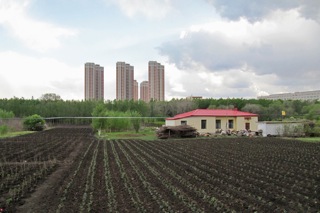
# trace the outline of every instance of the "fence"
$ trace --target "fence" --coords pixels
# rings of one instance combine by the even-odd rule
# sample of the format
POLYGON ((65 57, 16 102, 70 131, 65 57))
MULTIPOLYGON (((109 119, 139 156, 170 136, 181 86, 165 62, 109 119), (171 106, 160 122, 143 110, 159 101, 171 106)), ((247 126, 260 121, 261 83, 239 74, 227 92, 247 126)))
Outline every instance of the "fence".
MULTIPOLYGON (((135 119, 139 118, 145 127, 146 126, 161 126, 161 123, 164 123, 165 117, 51 117, 47 118, 42 118, 45 120, 47 128, 48 127, 54 127, 75 126, 90 126, 92 122, 93 119, 135 119)), ((6 125, 12 131, 22 131, 23 129, 23 118, 8 118, 4 119, 0 118, 0 126, 2 125, 6 125)))

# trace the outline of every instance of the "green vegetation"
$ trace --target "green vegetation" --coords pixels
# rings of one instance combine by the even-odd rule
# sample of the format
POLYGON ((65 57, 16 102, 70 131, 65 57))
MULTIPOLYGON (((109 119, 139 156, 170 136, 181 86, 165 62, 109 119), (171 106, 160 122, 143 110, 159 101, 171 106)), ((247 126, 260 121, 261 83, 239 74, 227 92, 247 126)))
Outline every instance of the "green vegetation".
POLYGON ((319 143, 320 141, 320 137, 314 137, 308 138, 310 137, 306 138, 298 138, 296 139, 302 141, 306 142, 310 142, 319 143))
POLYGON ((278 100, 252 99, 233 98, 219 99, 212 98, 191 100, 189 99, 173 99, 169 101, 152 101, 148 102, 128 100, 87 101, 62 100, 59 95, 49 93, 42 96, 38 99, 26 99, 20 98, 4 99, 0 99, 0 125, 7 125, 9 128, 1 127, 2 134, 13 129, 3 120, 13 118, 21 118, 35 114, 40 115, 44 118, 48 125, 53 124, 63 124, 92 125, 95 130, 101 132, 132 131, 139 133, 140 129, 146 126, 161 126, 164 122, 164 118, 172 116, 199 108, 201 109, 210 108, 214 109, 223 108, 231 109, 236 108, 240 110, 258 114, 260 121, 279 121, 286 120, 295 121, 308 120, 315 124, 303 130, 307 136, 320 137, 320 101, 278 100), (92 117, 92 116, 105 118, 88 119, 85 117, 92 117), (282 111, 285 111, 285 116, 282 116, 282 111), (62 119, 58 119, 55 117, 66 117, 62 119))
POLYGON ((45 120, 39 115, 35 114, 30 116, 29 116, 24 119, 23 123, 25 130, 34 131, 40 131, 44 130, 45 126, 45 120))
MULTIPOLYGON (((7 120, 14 117, 14 113, 11 111, 7 111, 0 109, 0 121, 2 120, 8 121, 7 120)), ((8 126, 4 123, 5 124, 1 124, 1 121, 0 123, 0 136, 3 135, 7 134, 10 130, 8 126)))
POLYGON ((157 138, 155 132, 156 131, 152 128, 144 128, 146 129, 142 130, 138 133, 134 131, 115 132, 105 132, 101 134, 98 138, 110 140, 115 139, 132 139, 151 140, 156 140, 157 138))
POLYGON ((8 133, 1 135, 0 133, 0 138, 2 138, 13 137, 22 135, 29 134, 33 133, 35 131, 19 131, 15 132, 6 132, 8 133))
POLYGON ((0 135, 2 135, 7 134, 9 130, 8 131, 8 126, 4 125, 1 125, 0 128, 0 135))

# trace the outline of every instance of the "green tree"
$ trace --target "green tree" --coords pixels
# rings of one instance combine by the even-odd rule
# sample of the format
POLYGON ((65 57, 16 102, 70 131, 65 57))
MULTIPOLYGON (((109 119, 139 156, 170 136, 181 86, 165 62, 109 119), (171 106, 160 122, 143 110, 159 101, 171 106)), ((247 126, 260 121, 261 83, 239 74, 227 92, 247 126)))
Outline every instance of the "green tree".
POLYGON ((45 126, 45 120, 39 115, 35 114, 27 117, 23 120, 23 124, 25 129, 31 131, 40 131, 44 130, 45 126))
POLYGON ((130 113, 132 118, 131 117, 131 122, 135 131, 137 132, 135 133, 138 133, 140 129, 142 118, 141 120, 141 116, 140 113, 139 113, 135 111, 131 111, 130 113))
MULTIPOLYGON (((10 111, 10 112, 0 109, 0 124, 1 124, 3 119, 7 120, 14 117, 14 113, 10 111)), ((2 135, 6 134, 9 130, 8 126, 6 125, 6 121, 2 122, 5 124, 1 125, 0 126, 0 135, 2 135)))
POLYGON ((45 93, 47 94, 43 94, 40 98, 40 100, 47 101, 55 101, 62 100, 60 96, 61 95, 58 95, 54 93, 45 93))
POLYGON ((303 110, 302 111, 306 114, 306 118, 310 120, 320 120, 320 103, 316 103, 318 104, 314 104, 303 107, 303 110))
POLYGON ((2 109, 0 109, 0 119, 4 119, 2 118, 6 119, 9 118, 13 118, 14 117, 14 113, 11 111, 9 111, 9 112, 2 109))

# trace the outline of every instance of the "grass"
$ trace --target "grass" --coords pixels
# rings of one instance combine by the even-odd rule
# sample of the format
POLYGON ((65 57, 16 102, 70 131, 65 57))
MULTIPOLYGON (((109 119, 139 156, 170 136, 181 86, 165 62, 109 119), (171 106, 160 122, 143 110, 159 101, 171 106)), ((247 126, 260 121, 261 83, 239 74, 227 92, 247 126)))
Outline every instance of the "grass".
POLYGON ((9 132, 5 134, 1 135, 0 134, 0 138, 14 137, 17 136, 28 134, 33 133, 33 131, 19 131, 17 132, 9 132))
POLYGON ((311 142, 315 143, 320 142, 320 137, 309 137, 307 138, 298 138, 296 139, 302 141, 307 142, 311 142))
POLYGON ((132 139, 151 140, 156 140, 157 138, 155 131, 151 129, 144 129, 146 130, 142 130, 137 133, 134 131, 116 132, 105 132, 100 134, 102 135, 96 137, 98 137, 98 138, 111 140, 112 139, 132 139))

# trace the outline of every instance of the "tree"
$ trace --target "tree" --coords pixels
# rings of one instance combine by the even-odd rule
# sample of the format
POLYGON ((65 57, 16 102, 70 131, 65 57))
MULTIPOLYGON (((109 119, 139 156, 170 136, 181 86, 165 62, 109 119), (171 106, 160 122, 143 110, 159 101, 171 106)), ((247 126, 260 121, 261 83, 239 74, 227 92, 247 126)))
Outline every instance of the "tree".
POLYGON ((23 124, 25 129, 31 131, 40 131, 44 130, 45 126, 45 120, 39 115, 35 114, 30 116, 29 116, 24 119, 23 124))
POLYGON ((131 113, 131 117, 134 117, 131 120, 131 122, 135 131, 137 132, 135 133, 138 133, 141 125, 141 120, 140 116, 141 117, 140 113, 136 112, 137 111, 132 111, 131 113))
POLYGON ((2 118, 6 118, 4 119, 9 118, 13 118, 14 117, 14 113, 10 111, 10 112, 0 109, 0 120, 2 118))
POLYGON ((62 100, 60 96, 54 93, 45 93, 47 94, 43 94, 40 98, 40 100, 47 101, 57 101, 62 100))
POLYGON ((5 119, 13 118, 14 117, 14 113, 10 111, 11 112, 8 112, 4 110, 0 109, 0 135, 6 134, 9 130, 8 126, 6 124, 6 120, 3 125, 1 125, 2 121, 1 123, 2 119, 5 119))

